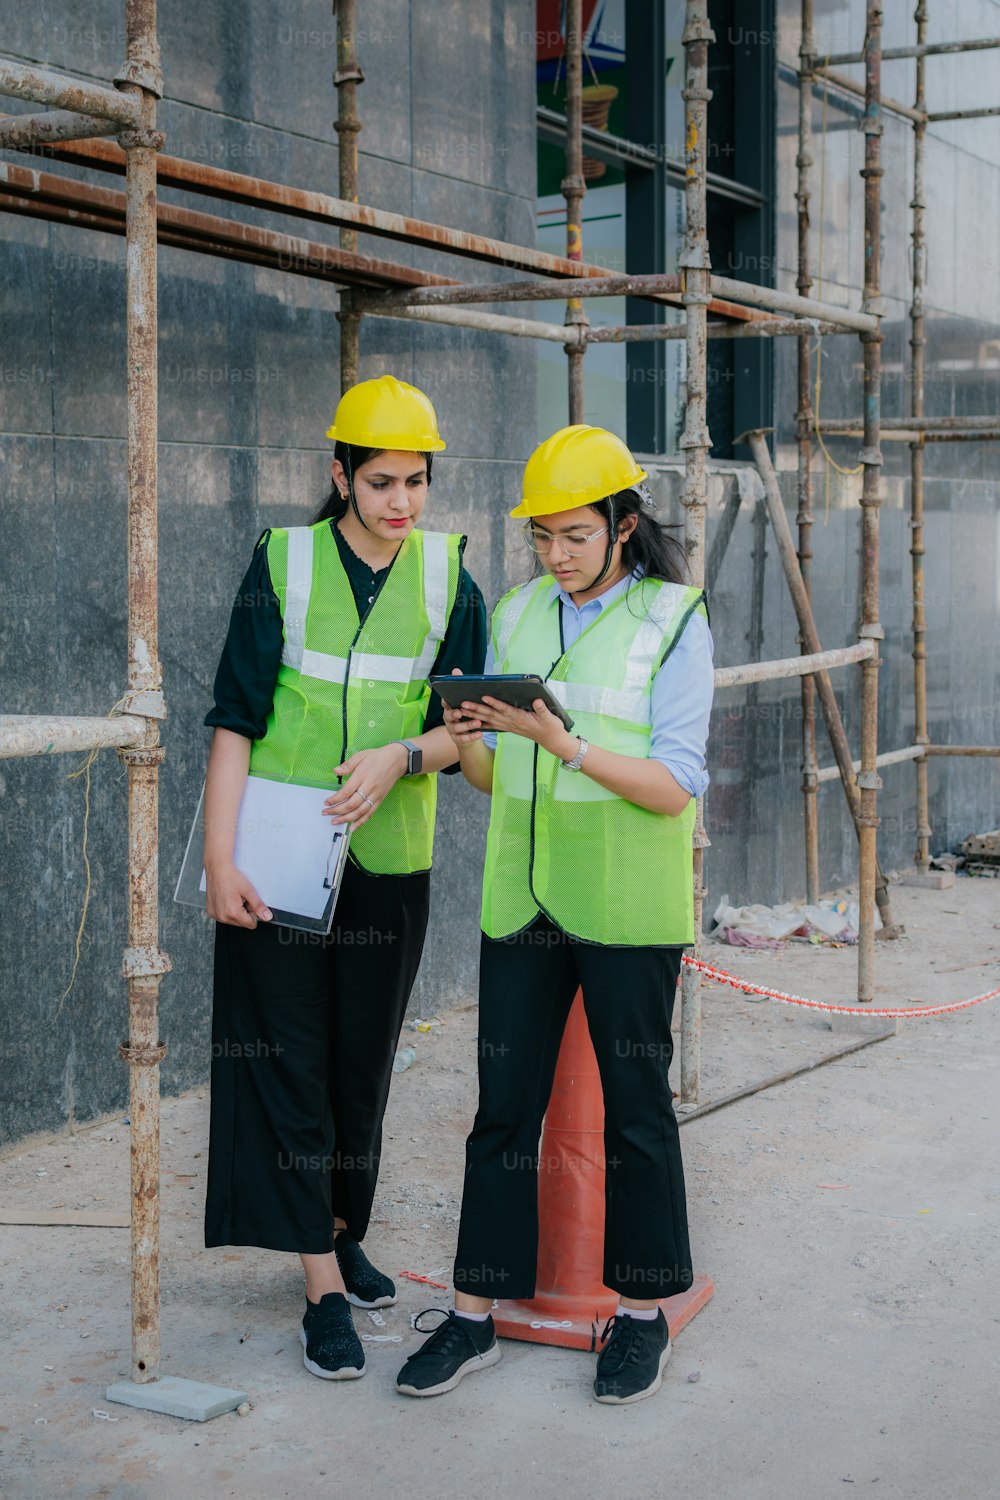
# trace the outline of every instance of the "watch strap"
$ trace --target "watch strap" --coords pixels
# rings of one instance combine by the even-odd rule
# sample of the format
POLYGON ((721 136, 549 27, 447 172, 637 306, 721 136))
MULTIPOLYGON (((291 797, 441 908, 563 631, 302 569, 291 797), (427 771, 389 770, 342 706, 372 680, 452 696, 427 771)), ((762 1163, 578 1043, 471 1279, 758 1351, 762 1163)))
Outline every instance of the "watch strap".
POLYGON ((395 742, 404 746, 407 750, 408 757, 405 775, 409 776, 421 774, 423 754, 422 749, 407 739, 395 742))
POLYGON ((563 760, 561 764, 565 770, 578 771, 582 768, 584 758, 589 748, 589 743, 583 736, 579 736, 580 742, 579 747, 575 755, 569 760, 563 760))

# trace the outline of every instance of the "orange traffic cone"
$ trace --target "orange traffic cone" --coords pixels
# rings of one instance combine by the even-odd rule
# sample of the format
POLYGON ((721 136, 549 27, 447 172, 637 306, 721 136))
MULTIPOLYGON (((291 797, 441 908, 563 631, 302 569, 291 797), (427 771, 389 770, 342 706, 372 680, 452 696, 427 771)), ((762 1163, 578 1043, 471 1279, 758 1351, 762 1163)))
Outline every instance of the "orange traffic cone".
MULTIPOLYGON (((492 1316, 500 1336, 590 1350, 596 1349, 601 1330, 618 1305, 618 1294, 602 1284, 605 1209, 604 1112, 602 1085, 579 991, 567 1022, 542 1135, 539 1170, 539 1244, 535 1298, 523 1301, 500 1301, 492 1316)), ((673 1337, 710 1299, 715 1287, 706 1275, 697 1275, 691 1289, 660 1301, 673 1337)))

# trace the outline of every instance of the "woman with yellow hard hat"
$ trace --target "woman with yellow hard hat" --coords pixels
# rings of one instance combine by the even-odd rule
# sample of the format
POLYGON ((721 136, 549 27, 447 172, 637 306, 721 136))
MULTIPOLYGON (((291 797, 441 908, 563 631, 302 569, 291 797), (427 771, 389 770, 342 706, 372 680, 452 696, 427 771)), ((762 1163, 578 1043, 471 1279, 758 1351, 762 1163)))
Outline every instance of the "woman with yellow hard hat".
POLYGON ((211 1124, 205 1244, 249 1244, 301 1254, 308 1300, 301 1334, 306 1369, 327 1380, 362 1376, 365 1360, 348 1304, 372 1308, 395 1302, 395 1284, 369 1262, 362 1248, 378 1174, 382 1125, 397 1040, 422 951, 428 913, 437 771, 457 769, 457 752, 426 681, 433 672, 480 671, 486 646, 486 616, 480 592, 461 564, 466 537, 421 530, 434 453, 444 449, 433 406, 422 392, 388 375, 356 385, 343 395, 327 436, 335 440, 331 494, 310 526, 266 529, 238 594, 206 724, 214 726, 205 793, 207 909, 216 927, 211 1124), (271 913, 233 859, 235 820, 247 774, 331 790, 324 812, 352 827, 349 857, 329 938, 270 924, 271 913))
POLYGON ((668 1078, 672 1011, 683 947, 693 942, 692 841, 696 799, 706 788, 705 749, 713 690, 712 644, 704 591, 684 585, 683 553, 655 518, 644 472, 616 435, 580 424, 557 432, 535 451, 524 470, 524 500, 514 511, 539 562, 534 579, 503 596, 494 613, 486 673, 538 673, 574 722, 571 733, 539 698, 531 711, 507 706, 496 696, 444 711, 467 780, 492 797, 482 908, 478 1111, 469 1139, 454 1283, 457 1305, 400 1372, 396 1387, 413 1397, 439 1394, 501 1358, 490 1314, 492 1298, 529 1299, 534 1295, 538 1236, 537 1150, 563 1031, 579 986, 600 1071, 605 1105, 606 1218, 603 1279, 621 1300, 603 1335, 594 1386, 597 1401, 632 1403, 658 1389, 671 1345, 658 1300, 690 1287, 692 1274, 679 1137, 668 1078))

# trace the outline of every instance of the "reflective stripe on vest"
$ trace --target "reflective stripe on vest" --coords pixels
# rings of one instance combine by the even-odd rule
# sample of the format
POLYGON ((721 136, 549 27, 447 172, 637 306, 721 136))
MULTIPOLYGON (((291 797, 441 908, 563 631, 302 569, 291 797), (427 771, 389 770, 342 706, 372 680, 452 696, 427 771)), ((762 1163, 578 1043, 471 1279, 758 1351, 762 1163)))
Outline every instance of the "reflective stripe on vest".
MULTIPOLYGON (((529 925, 540 909, 569 934, 587 941, 620 946, 685 944, 693 941, 691 838, 696 810, 693 798, 677 817, 653 813, 614 794, 583 773, 567 772, 557 759, 522 736, 500 734, 494 766, 492 805, 483 896, 483 930, 492 938, 506 937, 529 925)), ((505 643, 504 656, 497 656, 497 672, 547 672, 546 683, 574 718, 574 732, 615 753, 648 759, 652 732, 652 682, 664 657, 694 609, 704 610, 702 591, 653 579, 637 584, 601 613, 561 657, 555 581, 544 577, 503 598, 494 616, 494 649, 505 643)))
MULTIPOLYGON (((272 706, 264 736, 251 747, 250 768, 255 775, 332 789, 339 783, 333 769, 355 752, 421 734, 430 697, 427 678, 445 635, 458 588, 462 537, 415 530, 404 540, 362 624, 329 521, 312 526, 272 531, 267 545, 272 582, 282 612, 283 646, 272 706)), ((411 873, 431 867, 437 776, 427 774, 399 779, 371 818, 351 836, 351 857, 371 873, 411 873)))
MULTIPOLYGON (((359 677, 399 682, 425 679, 430 672, 445 634, 449 615, 448 600, 448 535, 443 533, 423 532, 424 606, 430 626, 420 656, 415 659, 371 654, 352 654, 352 663, 359 677)), ((313 527, 297 527, 288 529, 288 565, 282 662, 308 676, 331 683, 344 684, 347 677, 347 659, 308 649, 305 645, 305 628, 313 577, 313 527)))

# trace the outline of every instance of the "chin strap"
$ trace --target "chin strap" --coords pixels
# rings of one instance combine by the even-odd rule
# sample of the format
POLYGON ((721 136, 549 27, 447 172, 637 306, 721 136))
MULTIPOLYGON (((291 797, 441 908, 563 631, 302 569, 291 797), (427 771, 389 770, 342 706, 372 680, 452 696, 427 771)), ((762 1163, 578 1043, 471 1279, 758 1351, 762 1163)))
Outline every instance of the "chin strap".
POLYGON ((613 558, 614 547, 617 539, 617 526, 615 517, 614 498, 609 496, 607 501, 609 517, 608 534, 605 562, 600 574, 588 587, 592 588, 602 582, 610 570, 613 558))
POLYGON ((369 534, 378 535, 368 527, 362 516, 355 497, 354 482, 350 451, 349 447, 345 455, 347 460, 346 469, 348 480, 348 492, 345 498, 349 498, 350 503, 355 515, 362 526, 369 534))

